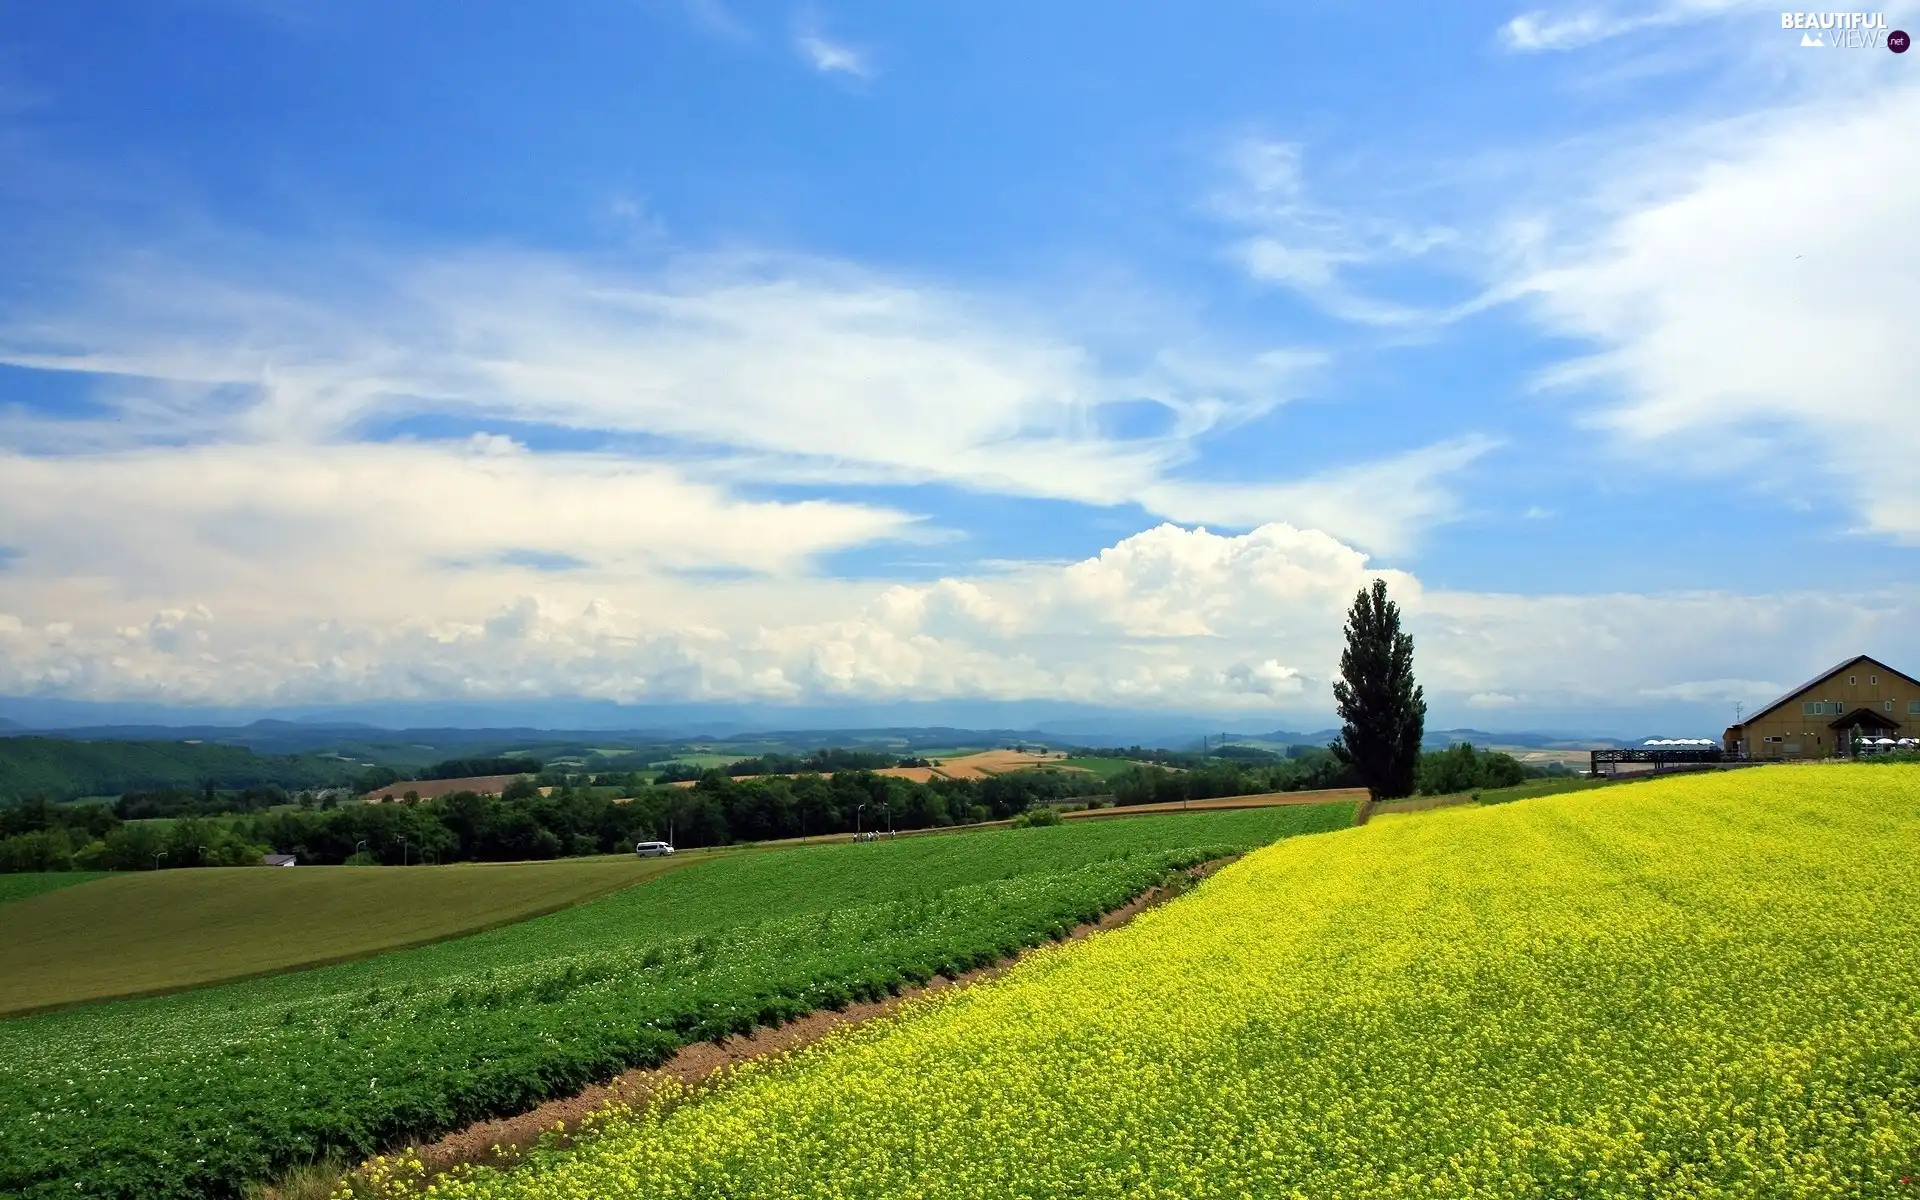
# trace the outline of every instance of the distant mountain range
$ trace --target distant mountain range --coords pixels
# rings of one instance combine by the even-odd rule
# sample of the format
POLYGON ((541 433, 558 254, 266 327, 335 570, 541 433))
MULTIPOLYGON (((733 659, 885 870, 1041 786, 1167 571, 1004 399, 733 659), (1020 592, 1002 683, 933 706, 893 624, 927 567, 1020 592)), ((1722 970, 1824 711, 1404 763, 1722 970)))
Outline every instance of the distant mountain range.
MULTIPOLYGON (((952 725, 796 727, 745 731, 721 728, 661 729, 556 728, 530 725, 385 727, 362 721, 261 719, 241 724, 207 723, 185 724, 145 723, 37 727, 0 717, 0 737, 32 733, 76 741, 194 741, 242 747, 264 754, 337 753, 360 761, 424 762, 481 749, 582 747, 634 749, 692 742, 759 746, 774 744, 804 747, 886 745, 902 748, 1021 743, 1098 747, 1130 746, 1189 749, 1222 742, 1323 746, 1339 735, 1335 727, 1306 732, 1279 729, 1247 734, 1229 729, 1195 733, 1200 719, 1131 715, 1127 718, 1085 723, 1062 721, 1019 727, 984 728, 952 725)), ((1499 732, 1460 728, 1427 731, 1422 743, 1431 750, 1460 742, 1538 749, 1580 749, 1623 745, 1619 739, 1551 732, 1499 732)))

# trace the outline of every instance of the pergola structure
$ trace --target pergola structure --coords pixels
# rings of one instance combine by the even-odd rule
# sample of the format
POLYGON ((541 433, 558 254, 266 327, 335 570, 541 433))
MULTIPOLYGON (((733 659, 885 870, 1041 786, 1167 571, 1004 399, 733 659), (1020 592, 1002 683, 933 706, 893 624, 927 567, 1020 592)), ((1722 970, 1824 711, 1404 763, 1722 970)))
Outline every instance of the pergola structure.
POLYGON ((1597 776, 1603 773, 1602 766, 1608 767, 1607 774, 1617 774, 1619 764, 1651 764, 1656 771, 1667 765, 1693 765, 1719 763, 1726 757, 1719 745, 1685 745, 1640 746, 1618 749, 1597 749, 1590 751, 1590 774, 1597 776))
POLYGON ((1880 712, 1868 707, 1860 707, 1833 720, 1827 727, 1839 735, 1836 739, 1836 747, 1846 747, 1850 752, 1854 744, 1868 737, 1880 737, 1899 732, 1901 728, 1899 723, 1880 712))

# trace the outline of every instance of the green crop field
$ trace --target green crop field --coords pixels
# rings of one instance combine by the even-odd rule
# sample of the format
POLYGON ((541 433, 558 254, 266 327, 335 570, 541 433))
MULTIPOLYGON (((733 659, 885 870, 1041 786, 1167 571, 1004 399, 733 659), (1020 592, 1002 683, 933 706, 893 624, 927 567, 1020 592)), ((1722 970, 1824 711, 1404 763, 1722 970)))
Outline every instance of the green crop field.
POLYGON ((1070 757, 1059 761, 1060 766, 1078 768, 1091 773, 1103 781, 1115 777, 1139 765, 1131 760, 1100 757, 1070 757))
MULTIPOLYGON (((376 867, 212 868, 118 874, 83 888, 63 889, 10 905, 0 928, 0 1015, 110 997, 148 994, 351 958, 452 937, 576 904, 625 887, 692 859, 596 858, 520 864, 465 864, 401 869, 376 867)), ((89 879, 92 875, 0 876, 0 898, 11 879, 89 879)))
POLYGON ((29 872, 23 873, 0 874, 0 904, 29 898, 105 877, 105 872, 29 872))
POLYGON ((1282 838, 1351 824, 1352 805, 1333 804, 776 850, 716 858, 574 909, 458 940, 347 964, 148 999, 101 1004, 0 1022, 0 1193, 40 1198, 231 1195, 295 1162, 335 1149, 362 1153, 489 1115, 509 1113, 629 1066, 660 1062, 679 1046, 985 964, 1118 906, 1178 868, 1282 838))
POLYGON ((1914 1196, 1920 1161, 1920 767, 1839 765, 1766 768, 1404 817, 1263 849, 1124 929, 1037 957, 996 982, 940 998, 764 1065, 751 1064, 714 1095, 637 1114, 613 1110, 598 1136, 509 1172, 480 1170, 435 1186, 445 1200, 999 1196, 1136 1198, 1854 1198, 1914 1196))

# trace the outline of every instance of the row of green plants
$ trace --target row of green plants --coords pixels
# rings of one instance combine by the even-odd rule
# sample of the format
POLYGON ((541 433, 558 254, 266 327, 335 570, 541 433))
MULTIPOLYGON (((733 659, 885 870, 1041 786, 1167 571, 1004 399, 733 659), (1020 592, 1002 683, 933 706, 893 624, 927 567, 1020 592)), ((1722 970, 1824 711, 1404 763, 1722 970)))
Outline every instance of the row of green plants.
POLYGON ((885 996, 903 986, 988 964, 1120 906, 1180 868, 1286 837, 1350 824, 1349 804, 1184 815, 769 851, 713 859, 583 907, 460 940, 354 963, 162 997, 118 1002, 0 1022, 0 1194, 48 1197, 228 1197, 295 1164, 333 1154, 363 1155, 486 1117, 514 1112, 632 1066, 660 1063, 681 1045, 785 1021, 811 1010, 885 996))

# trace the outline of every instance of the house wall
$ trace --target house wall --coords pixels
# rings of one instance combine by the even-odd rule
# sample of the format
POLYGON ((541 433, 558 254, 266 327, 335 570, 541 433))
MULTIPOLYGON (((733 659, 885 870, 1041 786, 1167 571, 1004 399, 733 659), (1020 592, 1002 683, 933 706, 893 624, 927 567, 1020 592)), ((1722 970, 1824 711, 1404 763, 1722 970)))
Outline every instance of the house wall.
POLYGON ((1784 760, 1832 757, 1846 748, 1835 743, 1842 734, 1827 727, 1836 717, 1866 706, 1900 725, 1900 731, 1889 736, 1913 736, 1920 731, 1920 713, 1911 712, 1911 705, 1920 702, 1920 684, 1873 662, 1861 662, 1836 672, 1807 687, 1766 714, 1742 724, 1740 737, 1750 758, 1784 760), (1840 714, 1808 715, 1803 707, 1807 702, 1839 701, 1840 714))

